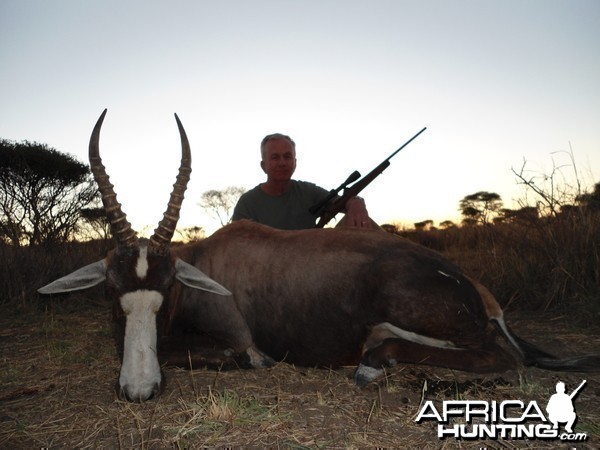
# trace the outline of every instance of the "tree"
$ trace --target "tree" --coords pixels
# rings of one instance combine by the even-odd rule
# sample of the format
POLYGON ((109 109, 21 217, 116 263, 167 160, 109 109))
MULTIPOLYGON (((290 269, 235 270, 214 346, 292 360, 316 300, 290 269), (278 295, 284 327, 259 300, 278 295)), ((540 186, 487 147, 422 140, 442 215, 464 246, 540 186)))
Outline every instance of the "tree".
POLYGON ((428 219, 428 220, 423 221, 415 223, 414 224, 415 229, 417 230, 424 231, 428 231, 433 228, 433 224, 434 224, 433 220, 428 219))
POLYGON ((97 189, 92 180, 88 166, 65 154, 43 144, 25 141, 18 143, 0 138, 0 235, 16 246, 27 244, 41 244, 66 240, 73 237, 78 228, 82 209, 89 205, 98 198, 97 189))
POLYGON ((233 210, 240 196, 247 191, 245 188, 233 186, 229 186, 223 190, 210 190, 203 193, 200 200, 199 205, 208 212, 209 215, 218 219, 223 227, 224 226, 231 221, 233 210))
POLYGON ((439 225, 441 229, 447 229, 456 227, 456 226, 453 221, 449 220, 443 220, 439 225))
POLYGON ((585 206, 596 211, 600 210, 600 181, 594 185, 594 190, 590 193, 585 193, 581 194, 576 197, 576 202, 581 205, 585 206))
POLYGON ((396 224, 382 224, 381 227, 384 230, 389 233, 396 234, 398 234, 400 231, 400 227, 396 224))
POLYGON ((503 204, 501 197, 496 193, 492 193, 484 191, 465 196, 459 203, 459 209, 464 217, 463 223, 467 224, 489 224, 502 208, 503 204))
POLYGON ((579 202, 580 197, 584 195, 581 184, 574 155, 572 150, 567 152, 556 152, 553 154, 566 154, 571 162, 559 165, 552 156, 552 170, 546 173, 534 172, 526 169, 527 162, 525 159, 521 168, 518 172, 514 169, 511 169, 517 178, 518 184, 522 184, 526 188, 526 192, 533 192, 537 197, 536 207, 541 215, 555 217, 567 208, 579 202), (571 168, 573 173, 570 178, 564 173, 566 168, 571 168), (574 181, 568 182, 569 178, 574 179, 574 181))
POLYGON ((539 213, 536 207, 525 206, 519 209, 501 209, 501 218, 503 222, 514 223, 535 223, 539 218, 539 213))
POLYGON ((196 242, 202 240, 205 236, 205 232, 203 228, 198 226, 193 226, 180 229, 175 230, 181 237, 184 242, 196 242))

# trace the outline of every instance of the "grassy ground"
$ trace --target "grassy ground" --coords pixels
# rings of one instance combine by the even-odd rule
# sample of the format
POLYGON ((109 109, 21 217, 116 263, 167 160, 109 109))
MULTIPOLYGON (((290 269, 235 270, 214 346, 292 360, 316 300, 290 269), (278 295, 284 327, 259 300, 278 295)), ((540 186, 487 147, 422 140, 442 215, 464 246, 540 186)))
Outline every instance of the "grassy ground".
MULTIPOLYGON (((576 430, 588 434, 587 442, 575 444, 577 448, 598 448, 600 444, 600 374, 571 374, 547 372, 531 368, 484 376, 422 366, 402 366, 392 369, 384 380, 363 389, 356 387, 351 380, 352 368, 335 371, 279 365, 271 369, 222 372, 203 370, 164 369, 168 384, 159 398, 140 405, 119 401, 113 393, 119 366, 111 334, 108 304, 63 301, 48 304, 46 311, 34 307, 18 311, 5 305, 0 312, 0 448, 20 449, 43 448, 99 448, 142 449, 226 447, 317 448, 572 448, 558 441, 518 440, 459 441, 452 439, 438 440, 435 424, 428 422, 417 424, 414 420, 424 401, 457 399, 470 400, 536 400, 543 410, 557 380, 565 381, 569 391, 586 378, 588 383, 575 402, 579 419, 576 430)), ((556 353, 600 352, 600 334, 598 328, 576 329, 566 317, 537 317, 521 315, 509 317, 510 323, 519 335, 556 353)))

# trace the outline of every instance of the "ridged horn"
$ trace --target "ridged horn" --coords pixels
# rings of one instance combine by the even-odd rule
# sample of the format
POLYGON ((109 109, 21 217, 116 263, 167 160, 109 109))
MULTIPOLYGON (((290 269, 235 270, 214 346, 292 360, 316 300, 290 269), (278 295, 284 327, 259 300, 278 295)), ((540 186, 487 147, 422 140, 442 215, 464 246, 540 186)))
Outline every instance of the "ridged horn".
POLYGON ((107 111, 105 108, 94 128, 90 139, 89 148, 89 158, 91 170, 100 192, 105 212, 110 224, 112 233, 117 242, 117 247, 126 248, 134 248, 138 246, 138 239, 136 234, 127 220, 126 215, 122 210, 121 205, 117 200, 113 185, 111 184, 104 165, 99 154, 99 140, 101 127, 107 111))
POLYGON ((167 252, 176 228, 182 203, 184 198, 184 194, 190 179, 191 167, 191 154, 189 142, 185 131, 176 113, 175 117, 181 138, 182 154, 179 171, 169 200, 167 209, 158 225, 150 239, 149 247, 152 252, 162 254, 167 252))

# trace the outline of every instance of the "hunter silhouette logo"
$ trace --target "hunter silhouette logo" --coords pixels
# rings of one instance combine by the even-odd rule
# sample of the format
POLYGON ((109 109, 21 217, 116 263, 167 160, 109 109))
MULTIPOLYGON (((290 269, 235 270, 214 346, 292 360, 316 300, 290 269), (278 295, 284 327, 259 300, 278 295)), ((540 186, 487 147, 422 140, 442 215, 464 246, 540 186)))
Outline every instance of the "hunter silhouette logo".
POLYGON ((573 400, 586 383, 586 380, 585 379, 570 395, 565 393, 565 383, 559 381, 556 385, 556 393, 551 396, 547 405, 546 410, 548 414, 548 419, 553 423, 553 429, 558 429, 560 423, 566 423, 565 430, 568 433, 573 433, 573 426, 577 419, 577 417, 573 403, 573 400))
POLYGON ((446 400, 437 406, 433 400, 427 400, 420 409, 415 420, 418 424, 424 421, 432 421, 437 423, 437 434, 440 439, 453 438, 458 440, 481 439, 531 439, 571 441, 584 441, 588 438, 586 433, 575 433, 573 429, 577 419, 573 401, 585 385, 587 380, 583 380, 570 394, 566 393, 565 382, 559 381, 556 385, 556 392, 549 397, 545 413, 535 400, 527 402, 520 400, 489 401, 483 400, 446 400), (560 431, 560 424, 564 424, 564 431, 560 431))

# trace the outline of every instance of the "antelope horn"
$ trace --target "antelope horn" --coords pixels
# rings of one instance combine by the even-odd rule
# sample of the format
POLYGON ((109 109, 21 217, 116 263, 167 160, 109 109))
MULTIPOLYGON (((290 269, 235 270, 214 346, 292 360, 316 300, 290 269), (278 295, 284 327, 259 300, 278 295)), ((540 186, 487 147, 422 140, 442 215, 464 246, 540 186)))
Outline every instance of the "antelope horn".
POLYGON ((191 168, 191 153, 188 139, 184 129, 176 113, 175 116, 181 139, 182 151, 182 156, 178 175, 171 194, 167 209, 158 225, 150 239, 149 247, 152 252, 162 254, 167 252, 176 228, 185 191, 190 178, 191 168))
POLYGON ((94 128, 90 139, 89 148, 89 158, 91 170, 100 192, 106 215, 109 221, 112 233, 116 240, 118 248, 134 248, 138 246, 138 240, 135 231, 131 228, 131 224, 127 220, 126 215, 122 210, 121 205, 117 200, 113 185, 111 184, 99 154, 99 139, 101 127, 107 110, 105 109, 98 120, 94 128))

